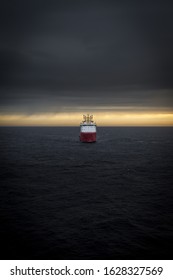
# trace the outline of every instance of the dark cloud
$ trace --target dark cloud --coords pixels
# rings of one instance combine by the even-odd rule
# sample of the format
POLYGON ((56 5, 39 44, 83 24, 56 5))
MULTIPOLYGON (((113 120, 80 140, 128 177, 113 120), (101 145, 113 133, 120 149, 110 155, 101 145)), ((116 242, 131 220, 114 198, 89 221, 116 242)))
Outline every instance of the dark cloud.
POLYGON ((0 13, 0 29, 1 33, 0 50, 0 77, 1 107, 2 111, 13 111, 17 110, 26 112, 59 110, 76 106, 100 106, 104 104, 108 106, 113 104, 121 106, 162 107, 170 109, 172 105, 173 83, 173 57, 172 53, 173 47, 173 6, 172 1, 116 1, 26 1, 15 0, 11 1, 3 1, 0 13))

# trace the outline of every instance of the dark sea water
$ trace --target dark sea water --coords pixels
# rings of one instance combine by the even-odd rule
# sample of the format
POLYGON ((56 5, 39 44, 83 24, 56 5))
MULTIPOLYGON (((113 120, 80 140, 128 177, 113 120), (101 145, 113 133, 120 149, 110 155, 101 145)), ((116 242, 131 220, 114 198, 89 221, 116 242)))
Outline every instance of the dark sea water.
POLYGON ((79 142, 79 127, 0 127, 0 153, 1 157, 0 164, 1 183, 0 192, 0 237, 1 247, 0 251, 1 259, 172 259, 173 253, 173 128, 167 127, 163 128, 159 127, 98 127, 98 142, 89 144, 79 142))

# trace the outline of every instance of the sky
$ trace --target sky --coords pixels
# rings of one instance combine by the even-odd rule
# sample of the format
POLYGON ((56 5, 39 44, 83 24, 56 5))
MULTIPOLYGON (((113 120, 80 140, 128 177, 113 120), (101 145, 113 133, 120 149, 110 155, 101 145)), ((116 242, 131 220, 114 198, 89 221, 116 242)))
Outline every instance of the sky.
POLYGON ((0 19, 0 125, 79 125, 83 114, 89 113, 93 114, 98 125, 173 125, 173 2, 168 0, 162 1, 107 0, 103 1, 87 0, 74 1, 60 0, 32 0, 28 1, 18 0, 1 1, 0 19))

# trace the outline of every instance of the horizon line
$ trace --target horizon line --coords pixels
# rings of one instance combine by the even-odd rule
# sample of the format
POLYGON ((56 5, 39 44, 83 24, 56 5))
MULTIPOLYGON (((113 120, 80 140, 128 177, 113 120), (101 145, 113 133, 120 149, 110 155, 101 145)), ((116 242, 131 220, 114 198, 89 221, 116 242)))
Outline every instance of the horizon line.
MULTIPOLYGON (((80 127, 80 123, 79 125, 0 125, 0 127, 80 127)), ((98 125, 96 124, 97 127, 173 127, 173 125, 98 125)))

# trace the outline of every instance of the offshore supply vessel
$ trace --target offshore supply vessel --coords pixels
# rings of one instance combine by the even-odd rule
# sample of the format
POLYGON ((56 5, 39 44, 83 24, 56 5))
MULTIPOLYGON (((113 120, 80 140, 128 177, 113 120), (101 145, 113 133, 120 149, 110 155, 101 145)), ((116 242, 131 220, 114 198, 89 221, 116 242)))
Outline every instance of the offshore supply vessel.
POLYGON ((86 115, 83 115, 83 120, 80 125, 80 135, 79 137, 81 142, 87 142, 89 143, 96 142, 96 124, 93 119, 93 115, 86 114, 88 115, 84 116, 86 115))

